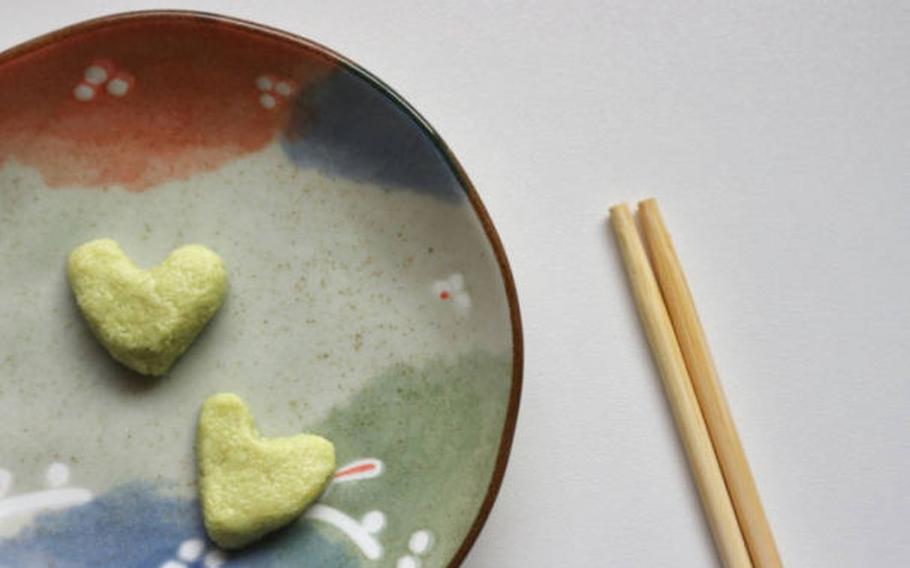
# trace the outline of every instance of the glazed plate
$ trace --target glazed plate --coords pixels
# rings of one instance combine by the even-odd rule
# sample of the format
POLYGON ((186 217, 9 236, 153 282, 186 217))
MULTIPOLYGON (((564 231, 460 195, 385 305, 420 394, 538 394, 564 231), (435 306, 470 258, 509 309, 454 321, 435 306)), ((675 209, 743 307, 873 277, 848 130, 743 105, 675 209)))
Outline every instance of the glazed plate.
POLYGON ((473 187, 449 151, 427 124, 391 90, 351 62, 311 42, 259 26, 201 14, 158 12, 112 16, 66 29, 0 54, 0 566, 117 567, 251 566, 378 567, 450 566, 459 564, 485 521, 503 474, 516 418, 521 376, 521 337, 516 297, 502 247, 473 187), (181 244, 202 243, 223 256, 231 279, 228 300, 192 347, 163 379, 141 378, 113 361, 94 338, 75 307, 65 276, 65 259, 74 246, 101 237, 114 238, 139 265, 154 266, 181 244), (193 439, 198 409, 215 392, 235 392, 248 402, 265 436, 310 432, 329 437, 336 445, 339 467, 328 490, 300 521, 246 550, 228 554, 206 540, 196 497, 193 439))

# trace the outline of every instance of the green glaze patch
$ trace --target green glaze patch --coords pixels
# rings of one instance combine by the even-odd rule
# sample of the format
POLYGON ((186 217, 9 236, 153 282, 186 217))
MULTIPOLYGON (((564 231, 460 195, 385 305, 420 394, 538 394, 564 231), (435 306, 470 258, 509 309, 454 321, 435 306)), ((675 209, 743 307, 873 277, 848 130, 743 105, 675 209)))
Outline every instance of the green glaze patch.
POLYGON ((155 376, 165 374, 175 361, 189 346, 223 302, 227 287, 227 274, 222 261, 214 252, 200 245, 188 245, 175 250, 163 263, 148 271, 140 269, 125 254, 117 243, 109 239, 100 239, 82 245, 69 254, 68 277, 77 302, 85 318, 98 339, 115 359, 139 373, 155 376))
POLYGON ((384 512, 388 520, 381 537, 385 551, 381 566, 394 566, 400 557, 409 553, 409 542, 417 533, 428 533, 434 539, 424 558, 449 558, 460 545, 471 525, 486 494, 498 452, 510 388, 511 360, 507 357, 474 352, 449 362, 438 360, 421 367, 398 365, 376 377, 346 405, 336 408, 318 428, 331 436, 336 446, 340 465, 369 455, 383 461, 386 468, 380 477, 355 484, 345 484, 332 489, 321 501, 357 517, 375 510, 384 512))

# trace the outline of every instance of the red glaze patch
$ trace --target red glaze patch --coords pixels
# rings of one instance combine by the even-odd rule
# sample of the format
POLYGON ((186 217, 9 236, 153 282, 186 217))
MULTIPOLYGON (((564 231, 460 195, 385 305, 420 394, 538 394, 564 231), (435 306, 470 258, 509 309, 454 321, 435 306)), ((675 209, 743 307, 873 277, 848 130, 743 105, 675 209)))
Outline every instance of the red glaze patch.
POLYGON ((37 169, 49 186, 100 187, 119 184, 136 191, 219 167, 230 160, 265 147, 286 123, 291 98, 331 72, 336 65, 324 55, 295 43, 213 21, 140 19, 100 23, 97 28, 87 28, 0 63, 0 164, 10 159, 37 169), (282 88, 262 90, 258 77, 283 80, 282 88))

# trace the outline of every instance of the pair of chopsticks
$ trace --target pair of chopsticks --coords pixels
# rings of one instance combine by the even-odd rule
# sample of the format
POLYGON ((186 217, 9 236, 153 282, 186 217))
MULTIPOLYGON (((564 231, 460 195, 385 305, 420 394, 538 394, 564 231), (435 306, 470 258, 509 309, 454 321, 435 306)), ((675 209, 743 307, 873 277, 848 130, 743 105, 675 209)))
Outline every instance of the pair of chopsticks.
POLYGON ((781 561, 730 412, 726 403, 688 285, 655 200, 649 199, 639 204, 638 214, 644 245, 627 204, 621 204, 610 208, 610 218, 644 329, 663 381, 665 389, 721 560, 726 568, 779 568, 781 561))

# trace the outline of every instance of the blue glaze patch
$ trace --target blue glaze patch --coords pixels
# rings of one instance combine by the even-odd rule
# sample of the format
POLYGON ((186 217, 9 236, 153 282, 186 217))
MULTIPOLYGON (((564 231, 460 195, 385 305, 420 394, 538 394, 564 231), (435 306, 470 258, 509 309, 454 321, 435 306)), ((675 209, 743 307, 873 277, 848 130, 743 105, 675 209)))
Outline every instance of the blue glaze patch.
POLYGON ((329 174, 384 185, 388 190, 407 189, 453 201, 464 199, 465 193, 451 166, 424 127, 401 106, 378 88, 350 70, 341 69, 322 82, 302 91, 295 101, 283 141, 286 154, 300 167, 315 167, 329 174))
MULTIPOLYGON (((56 568, 158 568, 169 561, 180 561, 190 567, 203 567, 205 554, 216 549, 206 538, 197 503, 193 500, 179 499, 168 495, 149 484, 136 483, 125 486, 98 497, 88 504, 57 512, 44 513, 14 537, 0 540, 0 567, 52 566, 56 568), (205 550, 192 560, 178 559, 180 545, 190 539, 198 539, 206 543, 205 550)), ((346 541, 329 537, 310 523, 299 522, 242 551, 229 556, 223 566, 282 566, 355 568, 361 566, 360 558, 346 541)))

